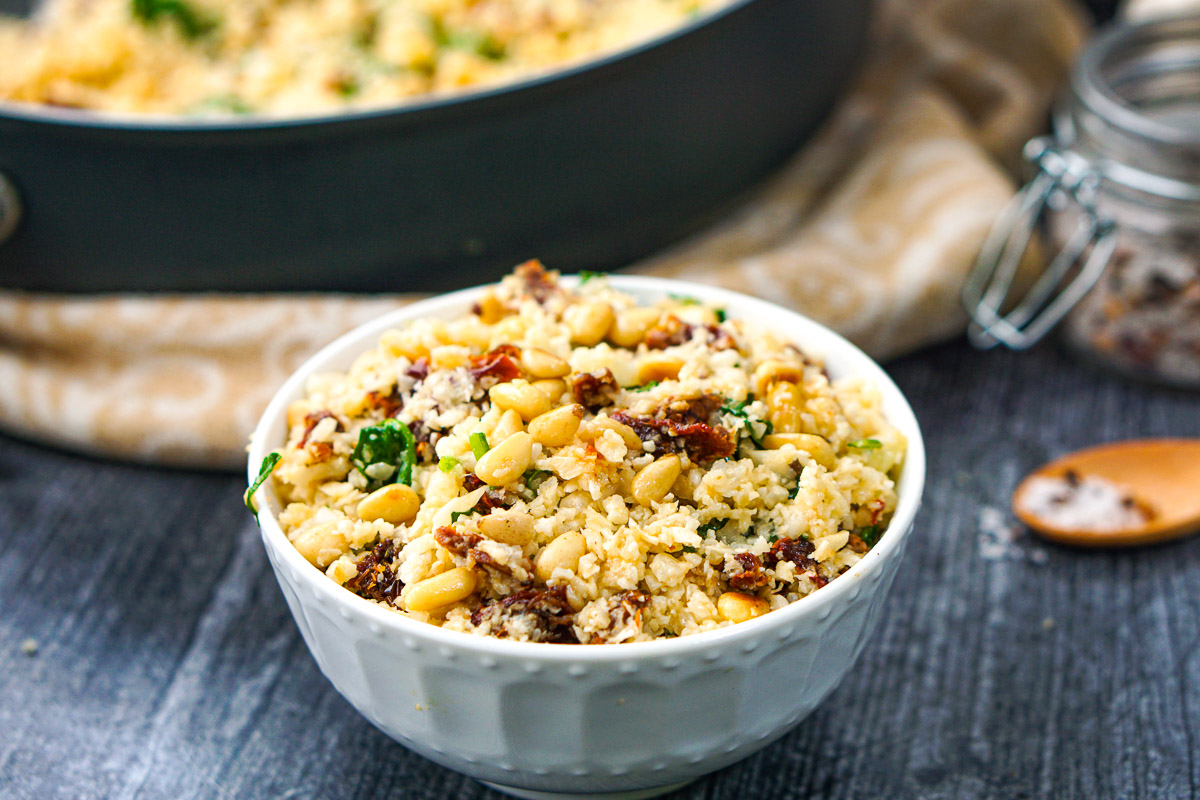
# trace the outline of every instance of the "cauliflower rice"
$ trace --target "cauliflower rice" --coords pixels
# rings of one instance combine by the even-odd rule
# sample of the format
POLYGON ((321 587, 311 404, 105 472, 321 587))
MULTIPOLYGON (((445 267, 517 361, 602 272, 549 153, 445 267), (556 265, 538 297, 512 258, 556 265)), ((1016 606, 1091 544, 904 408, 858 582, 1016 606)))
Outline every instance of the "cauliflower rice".
POLYGON ((902 466, 907 441, 883 416, 876 388, 859 379, 830 380, 821 364, 778 335, 689 298, 675 296, 645 308, 595 275, 569 290, 536 262, 528 262, 486 294, 471 314, 452 321, 422 319, 388 332, 344 374, 318 374, 288 412, 289 436, 272 476, 285 507, 278 517, 283 530, 304 558, 347 589, 410 618, 462 632, 517 640, 568 643, 622 643, 689 635, 741 622, 798 600, 852 567, 882 536, 898 502, 894 482, 902 466))
POLYGON ((700 12, 725 4, 729 0, 45 0, 34 21, 0 17, 0 99, 119 112, 210 116, 236 114, 301 115, 394 104, 407 98, 514 80, 628 46, 678 26, 700 12))

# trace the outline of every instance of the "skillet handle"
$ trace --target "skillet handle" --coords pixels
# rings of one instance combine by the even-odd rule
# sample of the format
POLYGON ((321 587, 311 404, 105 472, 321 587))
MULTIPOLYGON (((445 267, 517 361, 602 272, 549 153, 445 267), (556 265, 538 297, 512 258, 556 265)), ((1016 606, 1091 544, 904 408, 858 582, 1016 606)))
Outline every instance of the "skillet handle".
POLYGON ((4 173, 0 171, 0 246, 9 239, 16 230, 22 216, 23 209, 20 197, 14 184, 4 173))

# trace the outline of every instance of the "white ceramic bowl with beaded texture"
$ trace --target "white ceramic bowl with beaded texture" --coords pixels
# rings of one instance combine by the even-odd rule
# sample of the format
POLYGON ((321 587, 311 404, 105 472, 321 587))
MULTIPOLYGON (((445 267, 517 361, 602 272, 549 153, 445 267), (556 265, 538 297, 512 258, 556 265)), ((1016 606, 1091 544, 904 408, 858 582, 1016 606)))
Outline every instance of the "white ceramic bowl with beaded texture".
MULTIPOLYGON (((651 797, 744 758, 784 735, 824 699, 849 669, 886 610, 885 596, 900 563, 920 501, 925 477, 925 452, 918 424, 904 396, 878 365, 848 341, 813 321, 773 304, 719 288, 662 279, 611 275, 611 285, 647 303, 671 294, 688 294, 786 336, 808 354, 823 358, 831 377, 862 376, 882 391, 884 415, 908 437, 908 452, 898 485, 899 503, 889 527, 876 546, 854 567, 811 595, 762 617, 712 632, 656 642, 593 646, 513 642, 450 631, 406 618, 347 591, 306 561, 290 543, 275 519, 281 507, 269 480, 257 496, 262 537, 281 589, 305 641, 325 676, 362 715, 398 742, 433 761, 522 797, 651 797)), ((316 354, 287 381, 270 403, 253 435, 247 471, 252 479, 265 456, 285 443, 287 406, 302 396, 310 374, 348 369, 358 355, 376 345, 380 333, 420 317, 451 319, 467 313, 486 287, 477 287, 410 305, 351 331, 316 354)))

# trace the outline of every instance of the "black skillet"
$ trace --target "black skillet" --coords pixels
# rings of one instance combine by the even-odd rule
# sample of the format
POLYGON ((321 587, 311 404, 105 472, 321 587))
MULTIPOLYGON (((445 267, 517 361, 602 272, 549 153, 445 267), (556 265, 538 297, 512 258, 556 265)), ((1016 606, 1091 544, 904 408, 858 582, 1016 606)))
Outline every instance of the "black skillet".
MULTIPOLYGON (((655 250, 708 223, 737 195, 778 165, 818 123, 851 75, 862 51, 869 0, 737 0, 734 4, 641 46, 521 83, 378 110, 296 119, 151 120, 0 102, 0 217, 20 212, 0 250, 0 286, 54 291, 331 289, 387 291, 444 289, 482 282, 533 256, 566 271, 613 268, 655 250)), ((14 11, 29 0, 0 0, 0 10, 14 11)))

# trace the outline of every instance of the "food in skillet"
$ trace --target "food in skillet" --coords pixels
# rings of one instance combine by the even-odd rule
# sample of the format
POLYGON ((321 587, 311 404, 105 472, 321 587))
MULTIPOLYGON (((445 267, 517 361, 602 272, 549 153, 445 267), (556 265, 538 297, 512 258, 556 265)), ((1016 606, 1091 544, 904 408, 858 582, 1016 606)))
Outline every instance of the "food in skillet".
POLYGON ((110 111, 179 115, 243 114, 302 115, 392 104, 424 95, 512 81, 623 48, 680 25, 698 13, 725 4, 728 0, 48 0, 33 20, 0 19, 0 99, 110 111))
POLYGON ((687 635, 747 620, 809 595, 851 567, 884 535, 897 501, 894 485, 907 448, 903 435, 883 418, 876 389, 859 379, 829 380, 822 364, 779 336, 685 296, 643 307, 596 275, 569 289, 531 261, 486 294, 471 314, 452 321, 423 319, 383 334, 377 347, 359 356, 348 373, 317 375, 289 410, 287 445, 265 464, 284 504, 278 522, 302 556, 350 591, 418 620, 473 634, 539 642, 619 643, 687 635))

